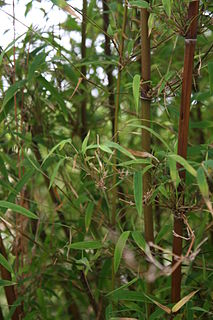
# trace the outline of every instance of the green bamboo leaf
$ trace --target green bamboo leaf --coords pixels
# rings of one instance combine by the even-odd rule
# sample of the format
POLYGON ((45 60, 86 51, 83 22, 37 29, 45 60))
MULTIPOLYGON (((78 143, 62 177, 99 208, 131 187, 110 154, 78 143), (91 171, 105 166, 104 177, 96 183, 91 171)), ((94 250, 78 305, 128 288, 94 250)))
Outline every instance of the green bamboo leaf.
POLYGON ((210 89, 210 93, 213 94, 213 63, 212 61, 208 63, 208 67, 209 79, 210 89))
POLYGON ((64 162, 65 158, 61 159, 60 160, 55 167, 51 176, 49 185, 49 189, 51 188, 57 174, 60 167, 63 162, 64 162))
POLYGON ((207 199, 209 196, 209 190, 207 181, 204 170, 202 167, 198 167, 200 168, 197 171, 197 182, 201 193, 204 198, 207 199))
POLYGON ((169 224, 165 224, 158 233, 155 239, 155 243, 158 244, 165 235, 170 231, 171 231, 171 226, 169 224))
POLYGON ((156 14, 154 13, 150 13, 148 20, 148 31, 149 29, 148 33, 149 37, 152 31, 152 27, 153 28, 156 17, 156 14))
POLYGON ((168 16, 169 18, 171 16, 171 12, 173 0, 162 0, 162 2, 164 9, 168 16))
POLYGON ((117 292, 122 290, 128 287, 138 281, 138 277, 137 277, 133 279, 127 283, 126 283, 120 287, 112 291, 111 291, 105 295, 108 296, 114 294, 117 292))
POLYGON ((86 232, 88 232, 91 222, 92 216, 94 209, 94 204, 91 202, 89 202, 89 205, 88 203, 85 215, 85 224, 86 232))
POLYGON ((136 74, 133 79, 133 95, 135 103, 136 111, 137 115, 138 113, 139 102, 140 90, 140 75, 136 74))
POLYGON ((138 292, 131 290, 119 290, 114 292, 110 295, 110 297, 111 299, 116 300, 133 301, 143 302, 147 302, 147 298, 144 297, 144 292, 138 292))
POLYGON ((74 84, 77 84, 78 82, 78 77, 71 66, 67 64, 63 64, 62 66, 64 74, 72 81, 73 81, 74 84))
POLYGON ((146 247, 146 242, 140 231, 134 231, 132 232, 131 233, 133 238, 138 247, 144 251, 145 251, 146 247))
POLYGON ((172 307, 172 313, 177 313, 175 312, 179 311, 179 309, 191 299, 199 290, 195 290, 197 291, 194 291, 189 294, 183 298, 172 307))
MULTIPOLYGON (((126 166, 132 165, 136 164, 134 165, 141 164, 150 164, 150 160, 142 159, 138 159, 134 160, 131 160, 119 163, 119 164, 116 165, 119 166, 123 166, 121 167, 126 166)), ((152 168, 154 165, 151 165, 152 168)))
POLYGON ((114 272, 116 273, 118 270, 122 256, 125 245, 130 233, 130 231, 124 231, 119 238, 115 247, 114 258, 114 272))
POLYGON ((171 178, 174 184, 175 188, 177 188, 180 182, 180 178, 178 172, 176 162, 172 157, 169 157, 168 160, 169 167, 170 173, 171 178))
POLYGON ((20 35, 11 42, 10 42, 6 48, 2 51, 1 50, 0 59, 0 65, 2 64, 3 58, 7 51, 14 46, 15 42, 19 40, 26 32, 24 32, 24 33, 20 35))
POLYGON ((191 166, 187 160, 180 156, 175 154, 170 154, 169 153, 168 158, 172 158, 173 159, 184 167, 185 170, 189 172, 192 176, 196 177, 197 175, 197 173, 195 169, 191 166))
POLYGON ((13 271, 12 267, 4 256, 0 253, 0 264, 12 274, 13 272, 13 271))
POLYGON ((60 141, 57 145, 53 147, 44 159, 41 166, 43 166, 43 165, 50 156, 58 149, 62 150, 67 143, 71 144, 72 140, 70 138, 68 139, 67 139, 60 141))
POLYGON ((143 195, 142 176, 142 172, 140 171, 134 173, 134 197, 137 210, 140 217, 141 217, 142 213, 142 207, 143 195))
POLYGON ((34 58, 32 62, 29 67, 28 76, 28 80, 31 80, 33 78, 35 71, 39 69, 44 62, 45 62, 46 54, 45 52, 40 52, 42 53, 37 54, 34 58))
POLYGON ((63 114, 67 116, 68 114, 67 108, 63 98, 62 97, 61 93, 59 92, 58 91, 52 84, 43 77, 41 75, 37 77, 37 79, 42 87, 46 88, 46 90, 50 91, 51 94, 54 99, 58 104, 60 106, 63 113, 63 114))
POLYGON ((151 133, 152 134, 165 145, 167 149, 171 151, 170 147, 169 146, 161 136, 152 129, 148 127, 143 125, 134 124, 130 124, 127 126, 132 127, 144 129, 151 133))
POLYGON ((127 156, 128 157, 129 157, 135 160, 135 158, 132 154, 131 152, 130 152, 126 149, 120 145, 116 143, 111 141, 108 141, 103 144, 110 148, 114 148, 116 149, 127 156))
POLYGON ((84 156, 87 149, 87 146, 90 134, 90 131, 89 131, 84 139, 82 143, 82 153, 84 156))
POLYGON ((113 30, 110 24, 109 24, 107 29, 107 33, 109 36, 113 36, 114 34, 113 30))
POLYGON ((130 0, 129 3, 131 6, 136 6, 136 7, 148 9, 149 7, 149 3, 147 1, 139 0, 132 0, 132 1, 130 0))
POLYGON ((5 165, 3 158, 2 158, 0 154, 0 170, 2 174, 6 180, 7 182, 8 180, 8 172, 5 165))
POLYGON ((83 242, 79 242, 73 243, 67 246, 71 249, 79 250, 94 249, 99 249, 103 247, 103 245, 101 241, 81 241, 83 242))
POLYGON ((3 102, 2 109, 4 109, 7 104, 14 96, 17 92, 18 91, 23 88, 26 83, 26 80, 21 80, 17 82, 9 87, 10 88, 6 91, 5 96, 3 102))
POLYGON ((4 280, 0 279, 0 287, 3 286, 1 287, 7 286, 11 286, 16 284, 17 283, 8 280, 4 280))
POLYGON ((105 152, 112 154, 113 152, 110 148, 106 146, 101 144, 100 146, 99 144, 100 149, 105 152))
POLYGON ((171 312, 172 312, 170 308, 164 305, 163 305, 149 296, 150 295, 144 294, 145 296, 146 297, 155 304, 161 309, 165 311, 167 314, 171 314, 171 312))
POLYGON ((35 214, 23 207, 10 202, 1 200, 0 203, 0 207, 6 208, 19 213, 29 218, 35 219, 39 219, 38 218, 35 214))

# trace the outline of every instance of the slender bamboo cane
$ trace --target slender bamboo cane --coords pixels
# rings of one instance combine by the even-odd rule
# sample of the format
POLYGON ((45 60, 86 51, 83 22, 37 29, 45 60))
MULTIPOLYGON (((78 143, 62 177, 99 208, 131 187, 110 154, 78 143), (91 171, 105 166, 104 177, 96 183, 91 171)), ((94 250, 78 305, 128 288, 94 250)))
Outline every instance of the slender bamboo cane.
MULTIPOLYGON (((86 57, 86 29, 87 23, 86 25, 87 11, 87 0, 83 0, 83 7, 82 24, 81 37, 82 35, 81 44, 81 56, 83 62, 86 57)), ((83 99, 81 105, 81 137, 82 141, 83 141, 87 133, 87 126, 86 111, 87 97, 85 94, 85 89, 84 92, 82 92, 83 99)), ((81 72, 84 76, 85 78, 86 74, 86 67, 84 64, 81 68, 81 72)), ((86 86, 86 82, 84 78, 82 81, 82 85, 85 86, 86 86)))
MULTIPOLYGON (((141 65, 141 71, 142 83, 141 92, 142 100, 141 104, 142 110, 142 124, 150 128, 150 109, 151 101, 149 97, 150 84, 151 72, 151 65, 150 42, 150 38, 149 34, 148 27, 149 12, 145 9, 141 9, 141 65)), ((148 170, 143 176, 143 198, 145 199, 145 203, 143 207, 144 216, 145 238, 147 242, 154 242, 153 220, 152 205, 147 203, 146 202, 146 197, 150 190, 151 186, 151 176, 148 170)), ((142 150, 150 153, 151 147, 151 137, 149 131, 142 129, 142 150)), ((153 290, 153 284, 147 282, 147 293, 151 293, 153 290)), ((150 305, 147 305, 147 316, 149 317, 152 310, 150 305)))
MULTIPOLYGON (((7 301, 10 310, 11 308, 11 306, 15 304, 16 300, 16 297, 15 290, 14 286, 5 286, 4 288, 7 301)), ((0 266, 1 276, 3 280, 5 280, 12 281, 11 275, 9 271, 1 265, 0 266)), ((17 306, 12 316, 12 320, 17 320, 21 319, 21 312, 22 314, 21 306, 17 306)), ((7 261, 7 255, 1 235, 0 236, 0 252, 4 257, 7 261)))
MULTIPOLYGON (((149 97, 150 83, 151 66, 150 51, 150 37, 148 33, 148 22, 149 14, 147 9, 141 9, 141 66, 142 86, 141 91, 142 89, 142 101, 141 105, 142 109, 142 124, 148 127, 150 126, 150 109, 151 101, 149 97)), ((152 242, 154 241, 153 224, 152 206, 149 204, 145 204, 143 208, 144 214, 145 233, 145 237, 147 242, 151 241, 152 242)), ((150 132, 142 128, 142 150, 150 153, 151 145, 151 141, 150 132)), ((150 190, 151 184, 151 177, 150 172, 146 172, 143 176, 143 197, 146 198, 147 194, 150 190)))
MULTIPOLYGON (((121 79, 123 64, 124 41, 124 38, 126 26, 127 16, 128 4, 126 0, 125 1, 123 19, 122 29, 121 42, 119 52, 119 63, 118 74, 116 90, 117 90, 116 95, 115 107, 114 122, 114 142, 117 143, 118 141, 118 118, 120 103, 120 93, 121 79)), ((115 187, 113 188, 112 209, 112 225, 116 224, 115 223, 116 217, 117 188, 115 187)), ((116 185, 116 162, 117 162, 116 158, 117 154, 115 150, 115 152, 113 160, 113 169, 114 173, 113 178, 113 185, 116 185)))
MULTIPOLYGON (((199 8, 199 0, 197 1, 193 1, 189 3, 188 12, 188 19, 190 23, 187 34, 185 38, 185 44, 184 65, 182 85, 181 103, 180 110, 179 126, 178 143, 178 154, 186 159, 187 155, 188 127, 189 128, 190 101, 192 86, 192 80, 194 57, 197 33, 197 28, 199 8)), ((182 253, 182 242, 183 222, 180 215, 174 218, 174 232, 180 236, 180 237, 173 236, 173 257, 177 256, 181 257, 182 253)), ((172 292, 171 294, 172 302, 176 302, 180 300, 181 292, 181 263, 172 274, 172 292)), ((180 176, 182 183, 179 189, 181 193, 182 186, 185 179, 185 171, 181 169, 180 176)), ((178 262, 173 258, 173 265, 178 262)))
POLYGON ((3 312, 2 311, 1 306, 0 308, 0 320, 4 320, 3 312))
MULTIPOLYGON (((108 65, 106 69, 106 72, 108 81, 108 85, 109 95, 108 100, 110 111, 110 116, 112 124, 112 138, 115 134, 115 130, 114 125, 115 119, 114 106, 114 102, 113 83, 113 74, 112 76, 113 67, 112 65, 108 65)), ((107 31, 110 23, 109 20, 109 5, 108 7, 109 0, 102 0, 103 12, 103 27, 105 34, 105 54, 109 60, 111 59, 111 55, 110 40, 109 36, 107 35, 107 31)))

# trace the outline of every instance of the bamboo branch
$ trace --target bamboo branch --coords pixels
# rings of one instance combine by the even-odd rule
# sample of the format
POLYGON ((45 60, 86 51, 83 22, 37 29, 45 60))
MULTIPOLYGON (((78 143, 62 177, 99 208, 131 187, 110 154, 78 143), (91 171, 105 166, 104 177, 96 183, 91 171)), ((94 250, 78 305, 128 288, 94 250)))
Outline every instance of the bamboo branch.
MULTIPOLYGON (((191 94, 192 86, 192 80, 194 57, 195 48, 196 44, 197 30, 198 17, 199 9, 199 1, 193 1, 189 3, 188 14, 188 19, 190 23, 187 34, 185 40, 184 68, 183 72, 182 89, 181 99, 180 114, 179 123, 178 146, 178 155, 179 155, 186 159, 187 157, 187 151, 188 131, 189 125, 190 103, 191 94)), ((173 254, 179 256, 181 260, 182 252, 182 244, 183 222, 181 215, 178 217, 174 216, 174 232, 180 236, 180 237, 173 236, 173 254)), ((178 267, 172 274, 172 292, 171 294, 172 302, 176 302, 180 300, 181 292, 181 262, 178 267)), ((181 186, 179 189, 179 193, 183 191, 183 184, 185 180, 185 171, 180 169, 180 177, 182 181, 181 186)), ((172 266, 176 264, 177 260, 173 258, 172 266)), ((183 198, 181 205, 183 204, 184 200, 183 198)))

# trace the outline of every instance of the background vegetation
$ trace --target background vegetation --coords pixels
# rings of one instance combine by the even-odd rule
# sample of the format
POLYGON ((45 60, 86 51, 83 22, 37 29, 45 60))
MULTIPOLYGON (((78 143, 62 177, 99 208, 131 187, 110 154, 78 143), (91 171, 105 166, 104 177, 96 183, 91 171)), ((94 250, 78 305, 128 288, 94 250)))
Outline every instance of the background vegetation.
MULTIPOLYGON (((17 20, 15 16, 16 8, 13 1, 13 22, 14 39, 8 39, 8 46, 1 49, 0 62, 0 221, 0 267, 1 271, 0 290, 0 319, 114 319, 213 319, 213 269, 212 259, 213 244, 212 201, 213 179, 212 119, 213 87, 213 5, 210 1, 175 1, 169 0, 133 1, 83 0, 83 9, 73 8, 72 1, 52 0, 52 11, 58 7, 67 14, 66 21, 47 30, 29 25, 22 36, 16 35, 17 20), (62 36, 70 36, 71 50, 61 45, 62 36), (173 220, 180 224, 184 234, 174 231, 173 220), (187 157, 179 151, 182 145, 187 146, 188 139, 187 157), (190 107, 189 132, 185 111, 190 107), (174 247, 177 240, 181 251, 177 253, 174 247), (182 273, 181 283, 175 283, 182 273), (186 121, 181 128, 183 117, 186 121)), ((33 9, 36 0, 27 2, 25 16, 33 9)), ((1 14, 7 14, 7 5, 1 0, 1 14)), ((48 19, 48 13, 43 9, 44 21, 48 19)))

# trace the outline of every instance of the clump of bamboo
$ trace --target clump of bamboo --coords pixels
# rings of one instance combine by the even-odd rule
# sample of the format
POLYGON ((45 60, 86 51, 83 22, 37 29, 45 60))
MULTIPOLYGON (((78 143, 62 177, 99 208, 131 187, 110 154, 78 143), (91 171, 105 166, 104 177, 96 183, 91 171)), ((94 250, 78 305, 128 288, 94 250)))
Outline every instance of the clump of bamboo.
MULTIPOLYGON (((187 33, 185 39, 185 45, 184 64, 182 86, 181 102, 180 111, 179 125, 178 144, 178 155, 179 155, 186 159, 187 157, 187 152, 188 130, 189 126, 190 104, 192 85, 193 66, 194 60, 194 55, 196 43, 197 31, 198 16, 199 10, 199 1, 193 1, 189 3, 188 14, 188 20, 190 24, 188 28, 187 33)), ((180 213, 180 215, 174 217, 174 226, 173 249, 173 257, 176 256, 181 257, 182 253, 182 242, 183 224, 183 220, 180 213), (174 235, 177 234, 178 236, 174 235)), ((172 263, 175 270, 172 274, 172 302, 176 302, 180 300, 181 292, 181 263, 177 264, 177 261, 174 257, 172 263)), ((180 171, 181 185, 179 189, 180 194, 183 190, 183 184, 185 180, 185 172, 182 168, 180 171)), ((181 205, 183 205, 184 199, 183 197, 181 205)))

